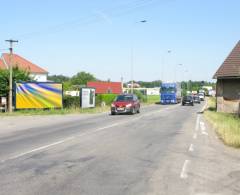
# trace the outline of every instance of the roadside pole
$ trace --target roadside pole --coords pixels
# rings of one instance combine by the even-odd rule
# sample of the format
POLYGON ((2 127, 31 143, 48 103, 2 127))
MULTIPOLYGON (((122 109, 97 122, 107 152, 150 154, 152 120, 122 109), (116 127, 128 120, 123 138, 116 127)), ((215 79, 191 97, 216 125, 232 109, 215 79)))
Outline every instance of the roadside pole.
MULTIPOLYGON (((133 74, 134 69, 133 71, 134 68, 134 47, 133 38, 132 38, 131 53, 131 94, 133 94, 134 89, 133 84, 134 86, 133 74)), ((146 20, 142 20, 137 22, 134 24, 141 23, 145 23, 148 21, 146 20)), ((133 26, 132 28, 132 37, 133 35, 133 26)))
POLYGON ((10 112, 11 113, 13 109, 12 108, 12 94, 13 90, 12 86, 13 82, 12 81, 13 77, 12 68, 12 64, 13 48, 13 43, 17 43, 18 41, 19 40, 15 40, 9 39, 11 40, 6 40, 4 41, 9 42, 10 45, 9 50, 10 51, 9 58, 9 63, 8 65, 10 74, 9 72, 9 91, 8 106, 8 112, 10 112))

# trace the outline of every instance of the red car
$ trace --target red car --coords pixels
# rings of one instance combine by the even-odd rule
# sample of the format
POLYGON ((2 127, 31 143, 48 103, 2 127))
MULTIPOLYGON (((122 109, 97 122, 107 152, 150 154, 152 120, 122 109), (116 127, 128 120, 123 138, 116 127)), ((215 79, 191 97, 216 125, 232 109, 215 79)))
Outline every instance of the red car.
POLYGON ((137 97, 136 95, 130 94, 124 94, 116 97, 115 101, 111 104, 111 114, 114 115, 120 113, 132 113, 130 114, 140 113, 140 102, 137 97))

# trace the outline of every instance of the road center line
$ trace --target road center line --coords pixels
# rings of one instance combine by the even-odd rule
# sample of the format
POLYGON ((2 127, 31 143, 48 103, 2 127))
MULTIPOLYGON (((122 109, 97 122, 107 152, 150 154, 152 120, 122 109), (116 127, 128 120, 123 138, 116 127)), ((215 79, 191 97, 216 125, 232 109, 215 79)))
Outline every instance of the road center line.
POLYGON ((184 179, 188 178, 187 169, 190 163, 190 161, 189 160, 185 160, 184 164, 183 165, 182 170, 180 174, 180 178, 184 179))

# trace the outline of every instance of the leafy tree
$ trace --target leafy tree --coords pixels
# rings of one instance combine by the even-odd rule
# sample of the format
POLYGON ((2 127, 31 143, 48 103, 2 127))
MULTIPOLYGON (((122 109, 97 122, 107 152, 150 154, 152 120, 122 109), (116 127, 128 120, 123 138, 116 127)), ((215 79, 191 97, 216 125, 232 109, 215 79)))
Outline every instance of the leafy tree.
MULTIPOLYGON (((0 70, 0 96, 8 96, 9 90, 9 74, 10 74, 9 70, 1 69, 0 70)), ((26 81, 30 81, 31 79, 28 72, 23 70, 21 70, 17 67, 14 67, 13 70, 13 83, 15 82, 26 81)))
POLYGON ((94 75, 91 74, 83 71, 81 72, 80 72, 75 75, 71 78, 71 84, 74 85, 86 85, 87 83, 87 82, 91 81, 95 81, 97 80, 94 75))
POLYGON ((69 81, 71 79, 69 77, 62 75, 49 75, 48 78, 48 80, 56 82, 60 82, 61 83, 69 81))
POLYGON ((63 83, 63 89, 64 91, 73 90, 73 87, 70 81, 66 81, 64 82, 63 83))
POLYGON ((154 81, 149 81, 151 82, 144 81, 140 81, 136 82, 142 87, 151 88, 157 87, 161 87, 160 86, 162 82, 161 80, 156 80, 154 81))

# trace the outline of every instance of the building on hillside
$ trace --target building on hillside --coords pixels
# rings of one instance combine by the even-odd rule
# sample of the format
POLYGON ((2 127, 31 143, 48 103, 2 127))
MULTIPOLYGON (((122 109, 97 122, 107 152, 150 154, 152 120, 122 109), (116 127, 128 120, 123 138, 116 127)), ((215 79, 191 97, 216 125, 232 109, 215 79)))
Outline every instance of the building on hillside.
MULTIPOLYGON (((20 56, 16 54, 13 54, 12 59, 12 63, 15 68, 17 66, 19 69, 27 71, 30 73, 30 77, 34 80, 40 82, 46 82, 47 80, 47 78, 48 72, 42 68, 36 65, 20 56)), ((9 67, 9 63, 10 55, 5 53, 1 55, 0 62, 0 69, 8 69, 9 67)))
POLYGON ((216 89, 217 107, 217 111, 219 112, 236 113, 240 112, 240 40, 223 63, 216 72, 213 78, 218 80, 217 81, 216 89))
POLYGON ((87 83, 87 87, 92 87, 96 89, 96 94, 121 94, 123 90, 122 87, 122 83, 120 82, 108 82, 96 81, 94 82, 89 82, 87 83))

